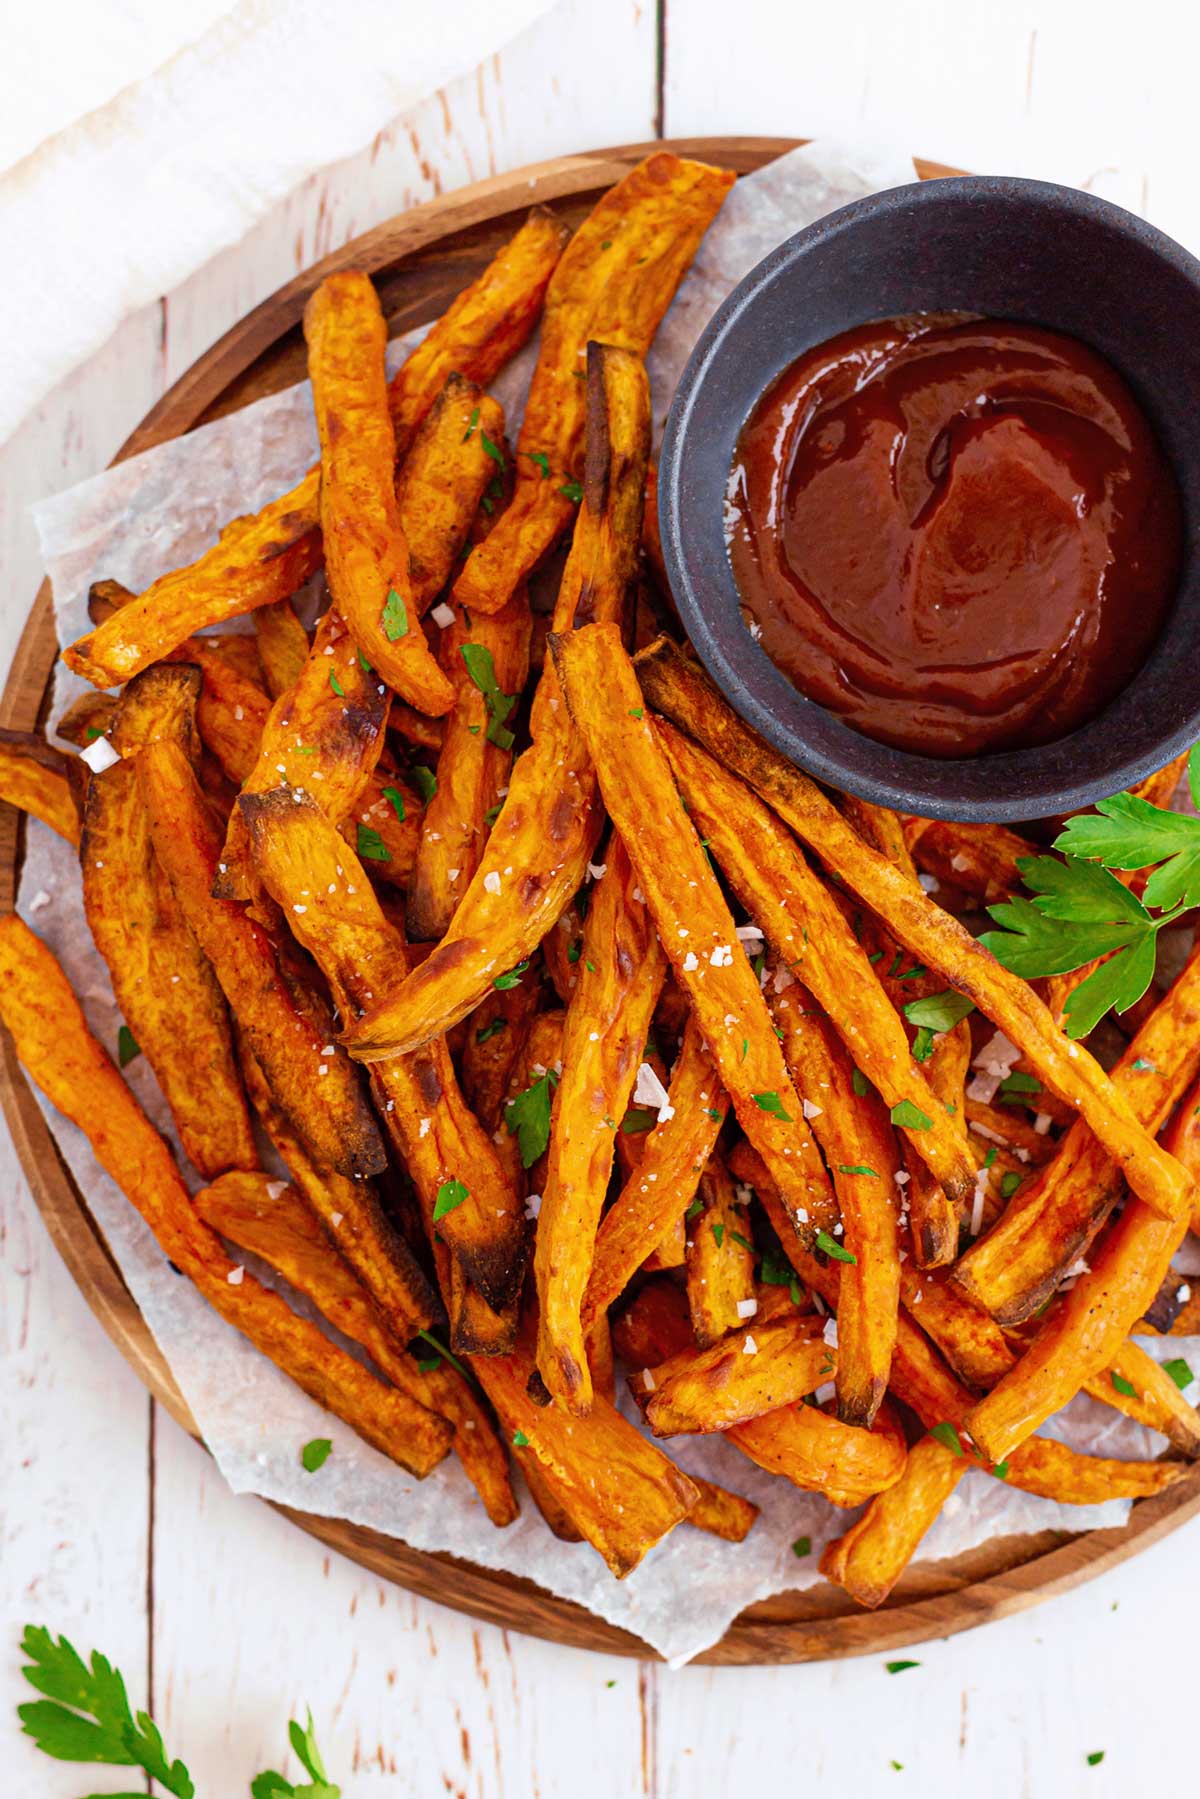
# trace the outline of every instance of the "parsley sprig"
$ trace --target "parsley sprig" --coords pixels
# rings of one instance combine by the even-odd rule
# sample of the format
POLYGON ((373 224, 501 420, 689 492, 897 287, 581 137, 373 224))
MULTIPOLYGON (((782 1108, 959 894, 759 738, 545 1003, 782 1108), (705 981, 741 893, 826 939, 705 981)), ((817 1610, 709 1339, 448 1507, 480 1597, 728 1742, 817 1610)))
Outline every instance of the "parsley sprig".
POLYGON ((489 722, 486 731, 486 740, 503 749, 510 749, 514 741, 513 733, 506 728, 506 722, 520 696, 506 694, 501 690, 495 671, 492 651, 482 644, 468 643, 461 646, 461 654, 470 679, 484 698, 489 722))
MULTIPOLYGON (((26 1681, 45 1697, 17 1707, 23 1730, 43 1753, 58 1761, 140 1768, 176 1799, 195 1799, 195 1786, 183 1760, 169 1758, 159 1729, 146 1711, 131 1712, 123 1677, 101 1652, 94 1649, 87 1664, 64 1635, 55 1639, 44 1626, 26 1625, 21 1647, 29 1662, 21 1669, 26 1681)), ((290 1743, 311 1781, 297 1786, 272 1769, 259 1774, 250 1782, 251 1799, 341 1799, 340 1788, 329 1781, 316 1741, 311 1711, 305 1726, 289 1721, 290 1743)), ((105 1799, 140 1799, 140 1795, 129 1792, 109 1794, 105 1799)))

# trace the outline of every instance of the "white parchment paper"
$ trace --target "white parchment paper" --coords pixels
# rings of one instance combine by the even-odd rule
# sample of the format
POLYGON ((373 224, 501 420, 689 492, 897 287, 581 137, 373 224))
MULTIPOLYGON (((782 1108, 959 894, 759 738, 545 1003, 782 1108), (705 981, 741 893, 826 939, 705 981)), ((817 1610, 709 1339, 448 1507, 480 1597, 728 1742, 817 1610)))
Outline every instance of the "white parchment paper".
MULTIPOLYGON (((233 1489, 374 1528, 424 1550, 442 1550, 526 1577, 642 1637, 676 1666, 717 1640, 743 1607, 774 1592, 813 1585, 821 1547, 854 1517, 761 1472, 720 1439, 673 1440, 668 1451, 683 1465, 752 1498, 763 1512, 746 1542, 735 1546, 682 1526, 651 1552, 636 1573, 618 1584, 590 1548, 556 1541, 526 1497, 520 1519, 504 1532, 493 1529, 456 1462, 448 1461, 423 1483, 414 1480, 321 1410, 214 1314, 186 1281, 173 1274, 146 1227, 97 1164, 84 1137, 43 1103, 57 1140, 223 1474, 233 1489), (305 1441, 332 1436, 334 1452, 315 1475, 303 1472, 298 1454, 305 1441), (798 1560, 791 1545, 811 1537, 812 1555, 798 1560)), ((136 458, 41 504, 34 512, 54 593, 60 642, 87 631, 86 592, 91 580, 113 576, 136 590, 201 552, 229 518, 258 508, 293 484, 317 456, 308 385, 303 383, 136 458)), ((911 162, 888 152, 866 155, 826 143, 802 149, 736 184, 664 322, 649 362, 658 428, 694 339, 732 285, 783 238, 851 199, 913 179, 911 162)), ((76 857, 53 834, 31 819, 18 904, 22 914, 60 956, 100 1039, 114 1049, 120 1022, 105 969, 91 943, 83 915, 76 857)), ((922 1545, 922 1556, 944 1557, 999 1535, 1053 1528, 1072 1531, 1123 1524, 1130 1508, 1124 1501, 1080 1509, 1039 1500, 972 1472, 922 1545)), ((1155 1455, 1162 1440, 1084 1397, 1047 1428, 1082 1449, 1123 1457, 1155 1455)), ((165 1104, 143 1059, 126 1071, 137 1096, 178 1149, 165 1104)), ((495 385, 515 427, 534 358, 531 346, 495 385)), ((59 667, 52 719, 83 685, 59 667)), ((1148 1342, 1160 1358, 1200 1350, 1200 1341, 1148 1342)), ((389 366, 401 359, 403 344, 392 344, 389 366)))

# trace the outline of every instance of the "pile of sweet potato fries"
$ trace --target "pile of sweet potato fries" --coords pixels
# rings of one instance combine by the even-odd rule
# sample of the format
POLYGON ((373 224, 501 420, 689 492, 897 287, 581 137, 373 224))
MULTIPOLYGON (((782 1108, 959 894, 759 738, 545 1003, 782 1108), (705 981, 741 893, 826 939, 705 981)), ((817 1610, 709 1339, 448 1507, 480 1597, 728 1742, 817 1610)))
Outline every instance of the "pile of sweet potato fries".
POLYGON ((758 1515, 748 1500, 682 1473, 656 1439, 718 1431, 763 1470, 863 1514, 823 1553, 822 1571, 866 1606, 883 1602, 953 1488, 969 1474, 1070 1503, 1161 1493, 1200 1451, 1198 1414, 1130 1332, 1195 1328, 1196 1310, 1169 1265, 1193 1220, 1200 1142, 1200 954, 1147 1006, 1111 1073, 1059 1027, 1070 979, 1035 989, 1000 967, 956 914, 1010 891, 1025 843, 1009 830, 904 819, 822 791, 735 716, 681 641, 656 551, 645 352, 733 176, 659 153, 630 171, 571 236, 538 209, 386 382, 384 314, 365 274, 335 273, 312 294, 304 320, 321 459, 298 486, 137 596, 107 581, 91 592, 92 630, 62 654, 97 689, 55 727, 83 756, 11 732, 0 737, 0 795, 78 844, 86 913, 124 1019, 168 1101, 197 1193, 90 1028, 53 955, 15 915, 0 921, 0 1014, 31 1077, 82 1131, 172 1261, 223 1316, 324 1406, 418 1477, 455 1452, 496 1526, 516 1517, 510 1455, 555 1534, 590 1543, 620 1577, 681 1522, 739 1541, 758 1515), (1170 1448, 1159 1461, 1102 1461, 1035 1432, 1080 1390, 1163 1433, 1170 1448), (487 385, 540 323, 537 369, 515 443, 487 385), (323 567, 328 603, 310 632, 292 601, 323 567), (365 1357, 341 1349, 283 1295, 302 1293, 365 1357), (619 1377, 645 1415, 646 1435, 616 1408, 619 1377), (281 1291, 254 1277, 242 1255, 282 1277, 281 1291))

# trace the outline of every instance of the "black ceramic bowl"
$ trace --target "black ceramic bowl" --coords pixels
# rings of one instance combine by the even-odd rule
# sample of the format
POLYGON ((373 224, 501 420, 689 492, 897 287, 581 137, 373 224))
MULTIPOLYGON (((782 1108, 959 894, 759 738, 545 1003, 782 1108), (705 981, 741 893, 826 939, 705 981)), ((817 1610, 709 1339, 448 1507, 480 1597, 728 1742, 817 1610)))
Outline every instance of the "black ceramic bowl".
POLYGON ((791 237, 747 275, 716 313, 695 347, 672 403, 659 465, 659 514, 667 570, 681 618, 700 657, 738 712, 789 758, 829 785, 884 805, 933 817, 999 821, 1044 816, 1086 805, 1142 779, 1200 738, 1200 263, 1173 241, 1125 211, 1077 190, 1010 178, 965 177, 917 183, 857 201, 791 237), (1104 355, 1126 379, 1157 431, 1180 485, 1184 506, 1183 564, 1178 591, 1161 639, 1134 679, 1099 716, 1061 741, 1031 749, 957 759, 920 757, 870 740, 800 694, 751 637, 743 622, 723 534, 724 491, 740 428, 765 388, 801 353, 857 325, 924 311, 964 311, 1033 323, 1070 334, 1104 355))

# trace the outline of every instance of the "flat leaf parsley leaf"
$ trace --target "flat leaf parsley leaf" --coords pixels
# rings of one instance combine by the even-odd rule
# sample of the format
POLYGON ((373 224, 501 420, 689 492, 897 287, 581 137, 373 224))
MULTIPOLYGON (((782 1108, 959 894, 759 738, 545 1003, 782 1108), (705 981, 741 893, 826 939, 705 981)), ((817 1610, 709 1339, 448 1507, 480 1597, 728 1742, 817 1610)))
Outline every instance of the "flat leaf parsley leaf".
POLYGON ((548 1145, 551 1121, 553 1091, 558 1078, 551 1069, 506 1104, 505 1121, 509 1133, 516 1136, 523 1167, 528 1169, 539 1159, 548 1145))
POLYGON ((495 672, 493 654, 486 646, 474 643, 467 643, 461 646, 461 654, 471 680, 484 698, 489 721, 486 733, 488 741, 503 749, 510 749, 514 741, 513 733, 504 726, 517 701, 518 695, 508 695, 501 690, 495 672))

